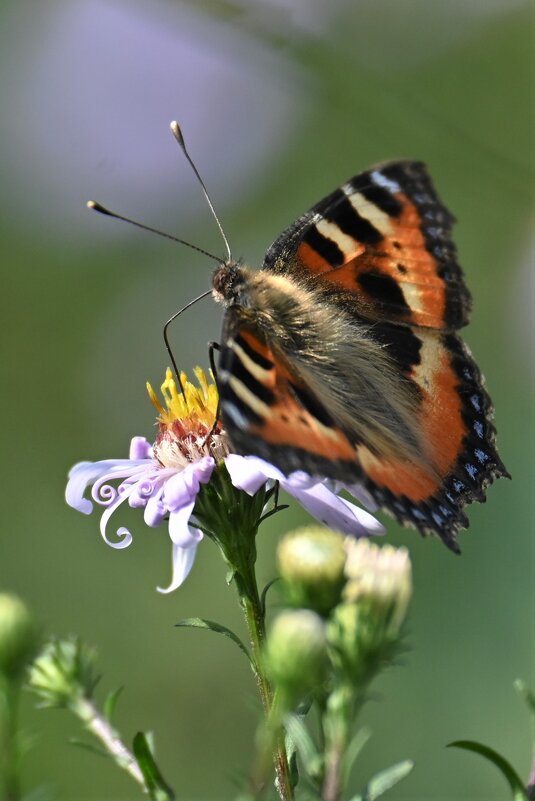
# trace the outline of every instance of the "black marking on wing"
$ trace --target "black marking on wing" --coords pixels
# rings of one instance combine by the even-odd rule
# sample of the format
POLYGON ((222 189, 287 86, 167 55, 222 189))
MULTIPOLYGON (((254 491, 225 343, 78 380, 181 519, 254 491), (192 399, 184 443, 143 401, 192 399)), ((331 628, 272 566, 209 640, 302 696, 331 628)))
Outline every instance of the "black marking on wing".
POLYGON ((324 426, 334 427, 335 423, 325 408, 309 390, 304 386, 289 382, 289 386, 299 402, 308 412, 324 426))
POLYGON ((324 210, 323 217, 327 220, 335 224, 346 234, 353 238, 358 242, 365 244, 376 244, 382 240, 383 236, 373 225, 370 221, 361 216, 353 206, 345 194, 342 190, 338 190, 333 193, 333 200, 331 205, 324 210))
POLYGON ((265 357, 256 350, 250 346, 246 339, 238 334, 235 338, 236 343, 240 346, 255 364, 262 369, 267 370, 271 369, 275 366, 273 362, 265 357))
POLYGON ((333 266, 341 266, 344 262, 344 255, 336 243, 332 240, 319 232, 315 224, 312 224, 308 229, 303 237, 303 241, 307 243, 312 248, 326 261, 333 266))
POLYGON ((387 322, 379 322, 374 324, 371 330, 372 336, 384 346, 390 356, 396 363, 403 374, 409 376, 413 367, 420 364, 422 343, 421 339, 408 327, 398 325, 387 322))
POLYGON ((375 205, 382 211, 392 217, 396 217, 400 215, 403 207, 400 201, 390 192, 385 188, 371 182, 370 171, 367 171, 355 177, 349 183, 350 187, 355 191, 360 193, 371 203, 375 205))
POLYGON ((440 199, 422 162, 403 161, 389 163, 377 168, 381 174, 397 183, 417 208, 421 221, 420 227, 428 250, 437 261, 437 275, 446 283, 446 307, 444 316, 448 325, 455 329, 467 324, 472 302, 470 293, 464 282, 463 272, 457 261, 457 249, 450 235, 455 218, 444 205, 440 199))
POLYGON ((382 304, 395 306, 399 313, 409 315, 411 314, 411 308, 407 303, 400 287, 394 279, 376 269, 372 269, 358 274, 357 279, 364 292, 369 296, 381 307, 382 304))

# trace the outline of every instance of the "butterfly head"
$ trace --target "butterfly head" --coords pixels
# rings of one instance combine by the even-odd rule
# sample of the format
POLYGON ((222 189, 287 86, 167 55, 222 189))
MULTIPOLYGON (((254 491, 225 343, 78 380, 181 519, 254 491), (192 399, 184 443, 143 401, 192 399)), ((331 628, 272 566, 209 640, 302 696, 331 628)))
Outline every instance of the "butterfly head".
POLYGON ((247 280, 245 268, 236 261, 228 261, 219 265, 214 272, 212 276, 212 292, 214 299, 227 307, 239 302, 243 294, 247 280))

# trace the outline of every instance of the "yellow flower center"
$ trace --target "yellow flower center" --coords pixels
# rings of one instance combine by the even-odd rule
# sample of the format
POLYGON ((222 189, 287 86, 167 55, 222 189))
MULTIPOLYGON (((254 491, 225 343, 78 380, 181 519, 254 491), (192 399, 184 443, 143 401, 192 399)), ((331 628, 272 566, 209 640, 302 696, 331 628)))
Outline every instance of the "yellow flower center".
POLYGON ((163 466, 175 469, 181 469, 189 462, 193 462, 205 456, 212 456, 217 462, 228 454, 228 443, 226 435, 219 422, 215 426, 218 402, 218 391, 214 382, 208 380, 207 375, 199 366, 194 371, 199 386, 188 381, 185 373, 181 371, 180 376, 183 392, 179 391, 171 370, 167 368, 165 380, 161 386, 162 405, 151 385, 147 382, 147 389, 150 399, 158 413, 159 433, 153 447, 154 454, 163 466))
POLYGON ((151 401, 158 412, 158 421, 165 426, 170 426, 173 422, 178 420, 186 427, 188 422, 195 425, 203 425, 210 429, 214 423, 217 410, 218 392, 215 383, 209 382, 205 372, 201 367, 195 367, 194 372, 198 382, 198 387, 187 380, 186 373, 181 372, 180 377, 184 393, 179 392, 171 370, 167 368, 165 381, 160 385, 165 407, 159 401, 150 383, 147 381, 147 390, 151 401))

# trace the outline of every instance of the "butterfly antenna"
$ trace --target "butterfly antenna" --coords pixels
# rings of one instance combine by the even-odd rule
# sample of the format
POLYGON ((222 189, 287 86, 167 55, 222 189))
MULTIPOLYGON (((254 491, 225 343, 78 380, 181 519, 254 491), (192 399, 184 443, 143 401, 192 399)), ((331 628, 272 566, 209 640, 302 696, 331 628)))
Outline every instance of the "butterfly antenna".
POLYGON ((170 126, 171 132, 182 150, 196 177, 201 187, 208 205, 220 231, 227 253, 227 260, 232 262, 232 255, 230 246, 219 218, 215 210, 209 194, 196 166, 188 152, 181 129, 177 121, 171 121, 170 126))
POLYGON ((181 314, 199 301, 212 293, 212 289, 206 291, 188 303, 168 319, 163 328, 163 336, 165 345, 173 367, 180 391, 184 399, 187 409, 187 399, 180 375, 168 337, 168 329, 171 323, 181 314))
POLYGON ((216 256, 201 248, 177 237, 161 231, 136 221, 114 212, 108 209, 96 201, 91 200, 86 203, 88 208, 96 211, 103 215, 111 217, 128 223, 136 227, 156 234, 170 240, 184 245, 206 256, 220 264, 224 261, 220 257, 216 256))

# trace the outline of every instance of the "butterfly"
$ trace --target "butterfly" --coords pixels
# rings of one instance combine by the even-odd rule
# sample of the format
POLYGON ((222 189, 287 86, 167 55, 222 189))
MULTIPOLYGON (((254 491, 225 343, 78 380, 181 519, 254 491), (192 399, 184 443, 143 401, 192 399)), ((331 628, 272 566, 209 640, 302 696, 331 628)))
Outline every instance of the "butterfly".
POLYGON ((463 508, 473 501, 484 501, 486 486, 500 476, 510 477, 496 451, 492 404, 481 374, 458 330, 467 324, 472 302, 450 234, 454 219, 437 196, 423 162, 394 160, 364 171, 341 186, 296 220, 268 249, 262 269, 256 272, 230 258, 213 272, 213 296, 226 307, 216 379, 220 395, 220 414, 235 452, 258 455, 288 474, 298 470, 364 488, 377 506, 423 534, 436 533, 451 550, 458 552, 457 531, 469 524, 463 508))

